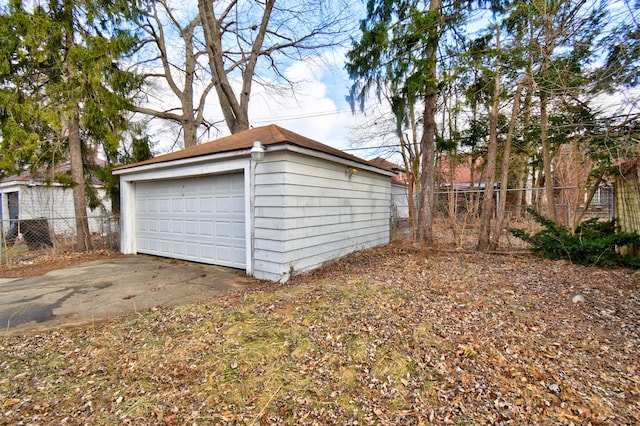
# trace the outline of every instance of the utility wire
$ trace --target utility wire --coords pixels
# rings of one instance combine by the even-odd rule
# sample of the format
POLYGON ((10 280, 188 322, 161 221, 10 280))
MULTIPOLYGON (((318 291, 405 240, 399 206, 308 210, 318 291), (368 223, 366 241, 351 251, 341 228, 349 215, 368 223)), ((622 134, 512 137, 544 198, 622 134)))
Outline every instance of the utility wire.
POLYGON ((266 123, 270 123, 274 121, 288 121, 302 119, 321 117, 323 116, 338 115, 344 112, 351 112, 347 109, 341 109, 343 110, 330 111, 306 114, 294 116, 287 116, 279 118, 269 118, 254 120, 252 120, 252 123, 257 124, 266 123))

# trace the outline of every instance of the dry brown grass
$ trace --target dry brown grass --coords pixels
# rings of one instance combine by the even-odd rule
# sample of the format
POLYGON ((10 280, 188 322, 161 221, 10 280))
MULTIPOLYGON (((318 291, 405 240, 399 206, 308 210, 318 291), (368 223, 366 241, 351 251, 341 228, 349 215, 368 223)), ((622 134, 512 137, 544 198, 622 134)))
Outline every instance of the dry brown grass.
POLYGON ((285 285, 273 285, 201 304, 155 310, 86 328, 61 330, 44 335, 6 336, 0 339, 0 423, 9 424, 446 424, 512 423, 517 424, 632 424, 640 422, 640 383, 638 274, 630 270, 590 268, 520 256, 489 255, 431 251, 410 244, 395 243, 387 247, 359 253, 285 285), (582 294, 587 302, 572 304, 574 294, 582 294))

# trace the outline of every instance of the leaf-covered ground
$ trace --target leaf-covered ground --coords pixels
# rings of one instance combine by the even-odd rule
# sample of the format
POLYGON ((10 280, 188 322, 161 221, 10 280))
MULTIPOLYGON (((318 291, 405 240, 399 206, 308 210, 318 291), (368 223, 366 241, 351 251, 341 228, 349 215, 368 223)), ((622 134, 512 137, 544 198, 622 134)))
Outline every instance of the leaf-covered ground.
POLYGON ((424 250, 415 246, 398 243, 363 252, 285 285, 263 285, 253 291, 175 309, 161 309, 80 329, 67 329, 34 335, 0 337, 0 424, 343 424, 640 424, 640 276, 632 270, 591 268, 528 257, 424 250))

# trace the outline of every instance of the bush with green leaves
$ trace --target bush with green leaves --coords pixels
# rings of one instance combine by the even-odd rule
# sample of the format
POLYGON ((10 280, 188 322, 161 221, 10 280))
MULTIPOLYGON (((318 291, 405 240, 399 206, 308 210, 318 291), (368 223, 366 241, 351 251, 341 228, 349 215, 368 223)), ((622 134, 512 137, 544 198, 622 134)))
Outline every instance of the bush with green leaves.
POLYGON ((620 247, 640 247, 640 235, 636 233, 618 232, 615 219, 608 221, 600 221, 594 218, 581 223, 573 234, 565 227, 545 217, 529 207, 527 210, 544 229, 532 235, 521 229, 510 228, 509 233, 531 244, 531 251, 540 254, 549 259, 566 259, 574 263, 585 265, 619 265, 636 268, 640 268, 640 258, 633 256, 620 254, 616 249, 620 247))

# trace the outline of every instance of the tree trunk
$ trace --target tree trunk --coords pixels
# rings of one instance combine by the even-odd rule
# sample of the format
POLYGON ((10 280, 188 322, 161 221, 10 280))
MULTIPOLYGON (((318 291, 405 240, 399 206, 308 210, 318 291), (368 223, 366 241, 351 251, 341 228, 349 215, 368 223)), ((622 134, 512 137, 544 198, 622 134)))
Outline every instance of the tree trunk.
POLYGON ((554 189, 554 178, 551 167, 551 152, 550 143, 548 139, 548 125, 547 102, 546 96, 541 93, 540 100, 540 124, 541 140, 543 159, 543 165, 548 209, 547 214, 548 217, 555 222, 557 222, 557 216, 554 189))
MULTIPOLYGON (((87 208, 84 173, 84 161, 82 153, 82 143, 80 137, 80 102, 71 94, 68 104, 73 105, 68 111, 69 115, 65 117, 68 143, 71 176, 73 183, 73 197, 76 228, 76 251, 81 252, 92 250, 90 238, 87 214, 87 208)), ((67 55, 75 46, 73 10, 73 2, 69 0, 64 0, 63 7, 64 12, 63 17, 65 31, 64 40, 67 55)), ((73 61, 67 56, 65 61, 63 81, 70 86, 79 73, 73 61)))
MULTIPOLYGON (((533 80, 530 76, 530 66, 527 70, 525 79, 526 83, 522 90, 526 89, 523 105, 523 128, 528 130, 531 116, 531 109, 533 86, 533 80)), ((523 207, 526 207, 528 203, 534 200, 534 191, 528 190, 518 190, 516 194, 516 219, 520 219, 524 211, 523 207)), ((524 188, 529 186, 529 170, 528 163, 529 161, 528 154, 522 153, 519 157, 521 162, 518 174, 518 188, 524 188)), ((531 180, 531 187, 535 186, 535 176, 533 176, 531 180)))
POLYGON ((510 152, 515 129, 516 120, 517 120, 523 83, 519 82, 517 87, 513 102, 511 118, 503 152, 501 171, 500 199, 497 209, 496 225, 493 231, 493 240, 490 245, 494 249, 498 247, 506 214, 506 204, 508 185, 508 178, 510 162, 510 152))
POLYGON ((525 191, 521 188, 524 188, 525 184, 523 177, 526 176, 527 171, 526 168, 523 171, 521 166, 520 169, 522 170, 517 171, 517 179, 516 183, 517 189, 515 193, 514 202, 515 209, 514 210, 514 217, 517 221, 521 218, 525 191))
POLYGON ((184 148, 186 148, 197 145, 197 126, 196 122, 192 120, 187 121, 183 122, 183 130, 184 148))
MULTIPOLYGON (((193 48, 193 36, 198 19, 192 21, 182 33, 185 44, 185 76, 184 87, 182 91, 178 93, 182 108, 184 148, 197 145, 197 130, 198 124, 193 104, 194 100, 194 86, 195 72, 197 60, 193 48)), ((205 97, 208 92, 206 89, 201 96, 205 97)))
MULTIPOLYGON (((487 164, 485 170, 485 186, 482 205, 481 219, 477 249, 484 252, 490 248, 491 224, 491 220, 493 215, 494 205, 493 201, 497 156, 498 116, 499 112, 500 84, 500 66, 499 61, 496 57, 494 92, 491 112, 489 118, 489 137, 487 157, 487 164)), ((499 31, 498 29, 497 38, 497 49, 500 50, 499 31)))
MULTIPOLYGON (((435 193, 435 131, 436 125, 435 118, 437 89, 436 80, 437 76, 436 63, 436 48, 439 30, 438 24, 434 23, 430 29, 432 45, 428 47, 425 55, 429 65, 427 79, 428 79, 424 102, 423 123, 423 135, 421 140, 422 158, 419 221, 418 236, 419 240, 427 244, 433 244, 433 224, 435 193)), ((435 14, 439 12, 440 6, 440 0, 430 0, 429 12, 435 14)))
POLYGON ((144 107, 134 107, 135 111, 165 120, 177 123, 181 126, 184 144, 184 148, 194 146, 198 143, 197 138, 198 127, 204 124, 209 125, 204 116, 204 105, 215 82, 209 82, 202 91, 198 90, 199 98, 197 107, 194 103, 196 87, 199 87, 198 76, 198 58, 202 52, 194 45, 196 32, 201 25, 200 15, 195 16, 186 26, 181 26, 179 18, 165 1, 151 2, 151 11, 149 20, 140 28, 148 34, 148 39, 154 43, 158 51, 157 59, 162 67, 162 73, 153 66, 150 73, 141 75, 145 78, 154 80, 160 78, 164 80, 173 94, 177 97, 180 103, 180 112, 172 106, 167 110, 144 107), (184 44, 184 66, 176 66, 175 57, 177 53, 174 39, 178 35, 184 44))
POLYGON ((204 36, 207 48, 209 63, 213 78, 216 83, 215 87, 224 118, 231 133, 236 133, 249 128, 248 121, 248 111, 242 111, 224 68, 222 41, 221 39, 222 33, 219 23, 214 14, 213 5, 210 0, 199 0, 198 5, 202 23, 204 36))
POLYGON ((535 196, 535 200, 534 204, 537 211, 541 212, 542 195, 542 185, 544 180, 543 169, 539 168, 534 168, 532 171, 532 177, 536 183, 535 186, 536 190, 534 192, 535 196))
POLYGON ((412 232, 412 239, 415 240, 418 238, 418 223, 416 207, 416 197, 418 197, 418 185, 421 180, 421 147, 418 135, 417 125, 415 115, 415 108, 412 103, 409 107, 411 123, 411 140, 407 142, 408 160, 408 174, 410 175, 409 184, 409 209, 412 232))
POLYGON ((497 111, 496 100, 493 106, 489 121, 490 131, 487 158, 487 162, 485 170, 485 186, 483 194, 481 218, 478 243, 477 248, 481 251, 487 251, 490 247, 490 243, 491 221, 494 209, 494 201, 493 203, 495 177, 497 158, 497 111))
POLYGON ((458 163, 458 160, 455 154, 455 150, 449 152, 449 177, 448 210, 449 221, 452 231, 454 241, 457 243, 459 239, 458 230, 458 225, 457 221, 458 217, 458 192, 455 183, 455 174, 458 163))
MULTIPOLYGON (((415 198, 415 192, 416 184, 419 180, 419 170, 415 166, 415 139, 411 141, 403 139, 403 136, 400 136, 401 152, 407 177, 407 195, 409 219, 412 230, 412 239, 416 239, 416 221, 415 198)), ((415 123, 415 116, 413 113, 413 108, 411 108, 412 123, 415 123)), ((415 124, 412 124, 412 128, 415 128, 415 124)), ((414 138, 416 137, 415 132, 414 133, 414 138)))
POLYGON ((77 238, 76 241, 76 250, 79 252, 87 251, 92 249, 88 223, 83 164, 82 147, 79 132, 79 113, 76 108, 68 124, 68 132, 69 154, 71 171, 71 175, 73 182, 73 188, 74 208, 77 238))
POLYGON ((213 3, 209 0, 197 0, 209 59, 209 63, 213 77, 216 83, 215 87, 225 121, 231 133, 237 133, 249 129, 248 107, 256 64, 266 35, 275 0, 266 0, 264 4, 264 11, 251 51, 247 53, 245 65, 242 71, 242 87, 238 98, 233 89, 224 66, 222 35, 223 30, 214 14, 213 3))
POLYGON ((422 148, 422 163, 420 195, 419 228, 418 236, 420 241, 429 244, 433 243, 433 223, 435 191, 435 109, 436 93, 435 89, 425 97, 424 122, 424 131, 421 142, 422 148))
POLYGON ((540 131, 541 145, 543 157, 543 166, 548 209, 547 216, 552 220, 557 223, 558 219, 557 215, 554 190, 555 184, 551 162, 552 160, 550 142, 548 138, 549 123, 548 122, 548 100, 551 95, 548 89, 549 85, 547 82, 549 65, 555 44, 552 37, 553 29, 553 19, 551 15, 552 11, 545 11, 542 17, 542 23, 544 30, 544 43, 541 47, 540 70, 543 85, 539 85, 540 115, 540 131))

